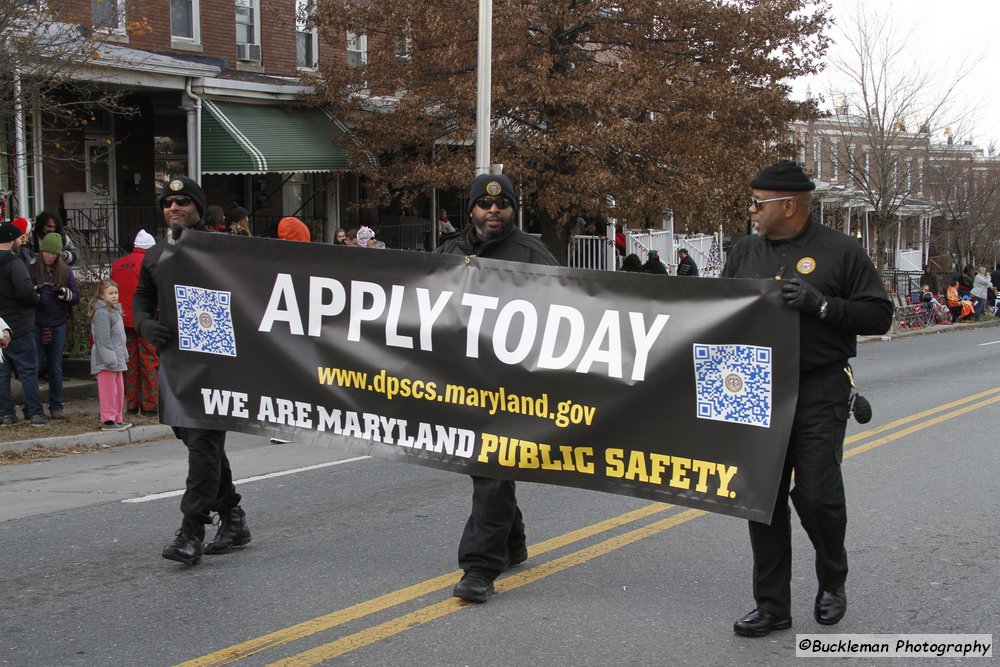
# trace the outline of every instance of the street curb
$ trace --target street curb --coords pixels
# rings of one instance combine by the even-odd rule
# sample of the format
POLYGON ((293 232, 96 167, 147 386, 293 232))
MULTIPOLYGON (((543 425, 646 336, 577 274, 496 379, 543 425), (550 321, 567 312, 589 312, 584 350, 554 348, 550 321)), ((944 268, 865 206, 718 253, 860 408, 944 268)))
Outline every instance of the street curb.
POLYGON ((895 339, 951 332, 961 330, 994 327, 1000 326, 1000 317, 985 321, 961 323, 956 324, 934 325, 917 329, 911 329, 891 331, 883 336, 876 335, 870 336, 858 336, 858 343, 881 342, 890 342, 895 339))
POLYGON ((33 447, 40 446, 49 449, 64 449, 79 446, 92 446, 105 445, 111 447, 165 439, 175 437, 170 426, 160 424, 134 427, 123 431, 97 431, 58 437, 43 437, 0 444, 0 451, 16 451, 23 452, 33 447))

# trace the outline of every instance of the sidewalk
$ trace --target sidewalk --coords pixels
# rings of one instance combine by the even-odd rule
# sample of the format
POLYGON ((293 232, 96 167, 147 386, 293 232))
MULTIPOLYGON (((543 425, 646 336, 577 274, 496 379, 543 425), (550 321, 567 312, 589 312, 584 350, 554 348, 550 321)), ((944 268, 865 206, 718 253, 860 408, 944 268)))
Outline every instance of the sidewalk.
MULTIPOLYGON (((103 446, 110 447, 173 438, 170 427, 162 424, 139 426, 120 432, 97 431, 97 417, 99 410, 96 381, 92 378, 82 379, 67 379, 65 383, 66 413, 94 415, 93 427, 84 429, 79 433, 54 437, 45 435, 45 427, 33 428, 28 432, 18 426, 0 428, 0 451, 24 451, 36 446, 54 449, 62 449, 80 446, 103 446), (4 441, 15 433, 18 437, 30 433, 33 437, 21 440, 4 441)), ((858 336, 858 343, 879 342, 924 335, 952 332, 969 329, 1000 326, 1000 317, 976 323, 962 323, 950 325, 937 325, 916 329, 899 329, 895 327, 885 336, 858 336)), ((20 399, 20 387, 15 381, 14 391, 15 401, 20 399)), ((43 400, 47 400, 47 387, 42 386, 43 400)))
MULTIPOLYGON (((64 381, 64 412, 71 417, 83 415, 94 417, 92 421, 73 419, 86 424, 76 433, 58 436, 47 435, 46 430, 65 430, 69 424, 50 421, 51 426, 35 427, 10 426, 0 428, 0 452, 9 451, 22 452, 37 446, 53 449, 64 449, 82 446, 112 447, 173 437, 171 427, 161 424, 141 425, 122 431, 100 431, 98 422, 99 408, 96 380, 91 377, 84 379, 67 377, 64 381), (10 438, 24 438, 14 440, 10 438)), ((12 385, 12 394, 16 405, 21 401, 20 382, 14 381, 12 385)), ((47 405, 48 395, 47 384, 43 381, 40 386, 43 403, 47 405)))

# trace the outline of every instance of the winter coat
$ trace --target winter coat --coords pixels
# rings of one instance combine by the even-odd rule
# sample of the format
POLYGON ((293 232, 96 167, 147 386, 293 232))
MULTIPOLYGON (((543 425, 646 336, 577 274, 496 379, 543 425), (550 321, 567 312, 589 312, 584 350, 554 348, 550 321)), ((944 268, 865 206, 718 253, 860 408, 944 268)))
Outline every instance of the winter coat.
POLYGON ((35 306, 39 300, 27 268, 16 254, 8 250, 0 250, 0 316, 5 319, 14 336, 25 336, 35 330, 35 306))
POLYGON ((67 288, 72 296, 69 302, 57 297, 58 287, 46 282, 36 288, 40 298, 36 308, 35 319, 36 327, 55 326, 65 324, 72 316, 72 307, 80 302, 78 283, 72 270, 67 267, 67 288))
POLYGON ((125 333, 120 304, 116 304, 113 308, 103 302, 98 304, 95 310, 91 324, 91 332, 93 339, 93 345, 91 351, 91 374, 96 374, 100 371, 125 371, 127 367, 128 352, 126 346, 125 333))
POLYGON ((471 224, 459 233, 444 240, 435 251, 446 254, 472 255, 496 259, 546 265, 558 265, 558 263, 541 241, 517 228, 512 228, 502 236, 484 243, 478 240, 474 225, 471 224))
POLYGON ((119 302, 122 307, 123 320, 125 327, 130 329, 134 327, 132 304, 139 278, 140 269, 146 255, 146 249, 136 248, 130 253, 113 262, 111 268, 111 279, 117 283, 119 291, 119 302))
POLYGON ((974 285, 971 291, 972 295, 980 299, 987 299, 988 289, 992 286, 988 276, 977 273, 974 278, 974 285))

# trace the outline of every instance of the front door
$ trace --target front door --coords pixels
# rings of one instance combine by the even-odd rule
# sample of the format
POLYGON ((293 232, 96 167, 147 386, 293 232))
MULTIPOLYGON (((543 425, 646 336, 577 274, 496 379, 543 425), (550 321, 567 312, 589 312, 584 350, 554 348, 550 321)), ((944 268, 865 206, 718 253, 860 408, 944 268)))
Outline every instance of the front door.
POLYGON ((96 237, 91 241, 103 244, 102 239, 105 243, 118 244, 118 235, 115 206, 116 192, 114 176, 115 172, 114 145, 103 139, 88 139, 86 143, 86 168, 87 192, 94 198, 94 210, 90 217, 96 224, 98 228, 93 232, 96 237))

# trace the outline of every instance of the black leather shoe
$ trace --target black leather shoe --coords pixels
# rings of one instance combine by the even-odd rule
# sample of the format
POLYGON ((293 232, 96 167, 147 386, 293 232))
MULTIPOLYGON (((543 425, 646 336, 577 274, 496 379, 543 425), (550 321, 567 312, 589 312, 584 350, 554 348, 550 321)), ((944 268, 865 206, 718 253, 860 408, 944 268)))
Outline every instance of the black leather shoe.
POLYGON ((453 590, 453 596, 472 602, 483 603, 487 601, 489 597, 495 591, 493 581, 484 575, 476 572, 466 572, 460 581, 453 590))
POLYGON ((791 617, 782 618, 761 609, 757 608, 734 623, 734 632, 739 635, 749 637, 762 637, 768 635, 771 631, 789 629, 793 623, 791 617))
POLYGON ((185 519, 180 529, 176 532, 174 540, 163 548, 162 553, 163 558, 183 563, 187 565, 195 565, 200 561, 203 553, 203 542, 205 534, 203 525, 190 522, 185 519))
POLYGON ((847 607, 846 591, 842 587, 833 591, 819 590, 815 601, 814 614, 815 620, 822 625, 832 625, 836 624, 844 617, 847 607))

